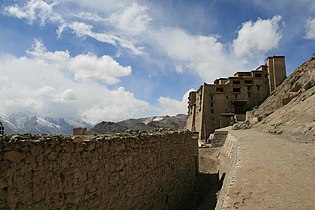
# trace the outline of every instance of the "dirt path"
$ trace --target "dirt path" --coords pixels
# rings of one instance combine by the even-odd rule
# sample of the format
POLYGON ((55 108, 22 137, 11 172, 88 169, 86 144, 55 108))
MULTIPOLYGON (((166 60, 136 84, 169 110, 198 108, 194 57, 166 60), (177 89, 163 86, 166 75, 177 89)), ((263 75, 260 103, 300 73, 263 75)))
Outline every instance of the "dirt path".
POLYGON ((230 184, 227 189, 222 209, 281 209, 292 209, 296 210, 315 209, 315 143, 307 141, 303 138, 287 137, 283 135, 274 135, 260 132, 253 130, 247 130, 243 131, 229 131, 238 139, 237 156, 236 164, 230 184))

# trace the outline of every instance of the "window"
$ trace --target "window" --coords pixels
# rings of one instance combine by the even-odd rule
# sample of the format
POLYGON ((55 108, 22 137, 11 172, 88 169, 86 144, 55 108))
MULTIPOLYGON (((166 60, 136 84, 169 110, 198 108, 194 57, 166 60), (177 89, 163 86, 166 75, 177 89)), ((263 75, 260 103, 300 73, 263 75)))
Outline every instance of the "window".
POLYGON ((211 113, 214 113, 214 111, 215 110, 211 109, 211 113))
POLYGON ((236 93, 235 95, 235 99, 237 99, 238 95, 236 93))
POLYGON ((252 84, 253 83, 252 80, 245 80, 245 82, 244 80, 245 84, 252 84))
POLYGON ((228 99, 228 96, 226 96, 226 99, 228 99))
POLYGON ((262 74, 261 73, 257 73, 256 72, 255 77, 262 77, 262 74))
POLYGON ((240 92, 240 88, 233 88, 233 92, 240 92))
POLYGON ((211 94, 210 99, 213 100, 213 96, 211 94))
POLYGON ((248 94, 248 98, 250 98, 251 94, 249 92, 248 94))
POLYGON ((247 90, 250 91, 251 89, 251 87, 249 86, 247 86, 247 90))
POLYGON ((223 92, 224 91, 223 88, 216 88, 216 92, 223 92))
POLYGON ((211 103, 211 107, 213 107, 213 103, 211 103))
POLYGON ((256 87, 257 91, 261 90, 260 89, 260 86, 258 84, 256 87))
POLYGON ((233 80, 233 84, 240 84, 240 80, 233 80))

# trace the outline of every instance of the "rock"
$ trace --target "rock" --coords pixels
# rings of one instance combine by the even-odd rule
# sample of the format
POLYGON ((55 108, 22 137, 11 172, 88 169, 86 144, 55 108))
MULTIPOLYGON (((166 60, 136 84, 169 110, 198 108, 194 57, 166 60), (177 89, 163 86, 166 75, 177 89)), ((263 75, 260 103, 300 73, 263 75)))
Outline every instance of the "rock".
MULTIPOLYGON (((275 91, 256 109, 247 113, 248 118, 247 119, 252 127, 256 127, 265 131, 270 131, 275 134, 284 133, 290 133, 311 135, 315 135, 315 129, 310 129, 313 121, 315 112, 312 111, 315 103, 315 59, 312 57, 295 70, 281 85, 277 87, 275 91), (258 118, 262 120, 256 120, 255 118, 258 118), (276 125, 276 131, 274 125, 276 125)), ((241 129, 240 125, 236 125, 234 129, 241 129)))
POLYGON ((83 140, 83 138, 79 136, 75 136, 72 138, 73 142, 82 142, 83 140))
POLYGON ((6 152, 5 152, 3 156, 4 158, 5 159, 11 161, 18 162, 24 159, 27 156, 24 153, 16 151, 8 151, 6 152))

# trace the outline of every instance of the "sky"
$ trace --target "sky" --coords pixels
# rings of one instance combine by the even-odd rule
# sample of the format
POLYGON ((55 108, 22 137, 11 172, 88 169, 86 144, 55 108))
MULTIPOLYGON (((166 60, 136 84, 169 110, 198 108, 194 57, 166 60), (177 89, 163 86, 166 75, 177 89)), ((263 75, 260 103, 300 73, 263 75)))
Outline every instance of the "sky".
POLYGON ((287 75, 291 74, 295 69, 315 53, 315 0, 193 0, 141 0, 137 1, 119 0, 0 0, 0 113, 7 115, 15 111, 25 110, 37 113, 42 116, 60 117, 80 119, 93 124, 103 121, 118 121, 126 119, 157 115, 175 115, 180 113, 187 114, 187 94, 205 82, 212 83, 216 78, 232 76, 236 71, 250 71, 265 63, 267 56, 282 55, 286 57, 287 75))

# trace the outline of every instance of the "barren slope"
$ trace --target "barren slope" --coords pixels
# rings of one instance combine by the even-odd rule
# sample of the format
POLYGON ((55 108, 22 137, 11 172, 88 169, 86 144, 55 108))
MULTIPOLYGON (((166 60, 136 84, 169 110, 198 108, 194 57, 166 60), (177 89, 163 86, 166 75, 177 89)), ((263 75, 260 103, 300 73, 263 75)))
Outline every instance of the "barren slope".
POLYGON ((313 56, 299 67, 275 90, 271 96, 267 98, 263 104, 257 109, 248 113, 248 118, 251 124, 255 127, 266 131, 279 133, 284 132, 288 133, 303 134, 315 136, 315 56, 313 56))

